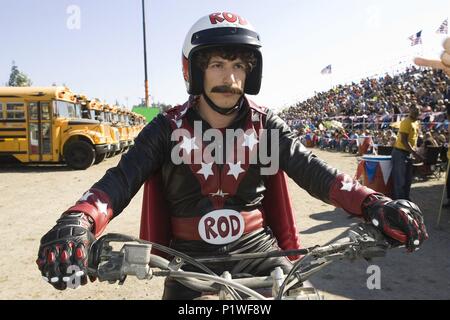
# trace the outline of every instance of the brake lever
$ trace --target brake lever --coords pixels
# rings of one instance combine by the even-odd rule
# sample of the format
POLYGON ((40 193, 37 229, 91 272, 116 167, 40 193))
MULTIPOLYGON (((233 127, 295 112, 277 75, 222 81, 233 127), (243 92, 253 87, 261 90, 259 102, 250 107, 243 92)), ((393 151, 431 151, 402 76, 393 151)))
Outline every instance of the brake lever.
POLYGON ((356 258, 361 257, 365 259, 369 259, 377 257, 384 257, 386 254, 386 250, 392 247, 383 234, 373 225, 364 223, 349 231, 348 236, 333 243, 326 246, 315 248, 311 250, 311 255, 318 258, 330 256, 342 256, 351 260, 355 260, 356 258))
POLYGON ((131 242, 135 241, 135 238, 125 235, 113 233, 109 233, 101 237, 92 243, 89 250, 88 263, 88 269, 97 270, 98 266, 104 259, 108 259, 111 255, 113 249, 110 243, 113 242, 117 242, 122 243, 127 242, 131 242))
POLYGON ((345 238, 345 242, 343 238, 342 240, 341 238, 341 243, 337 242, 330 244, 326 246, 319 247, 312 249, 310 253, 313 257, 318 258, 320 258, 332 255, 344 253, 350 246, 355 244, 357 243, 353 241, 349 238, 345 238))
POLYGON ((348 236, 355 244, 347 249, 345 253, 347 257, 352 261, 359 257, 361 257, 369 261, 373 258, 380 257, 385 257, 387 249, 391 248, 391 246, 384 235, 374 226, 365 222, 364 224, 359 224, 356 228, 349 231, 348 236))

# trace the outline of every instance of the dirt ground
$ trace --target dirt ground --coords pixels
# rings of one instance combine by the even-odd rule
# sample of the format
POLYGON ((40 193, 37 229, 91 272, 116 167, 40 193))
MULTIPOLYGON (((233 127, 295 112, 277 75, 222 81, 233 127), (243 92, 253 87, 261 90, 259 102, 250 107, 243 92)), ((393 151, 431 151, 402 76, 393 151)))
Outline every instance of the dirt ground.
MULTIPOLYGON (((0 236, 0 299, 159 299, 162 293, 163 283, 162 279, 143 281, 128 279, 123 286, 95 282, 75 290, 57 291, 43 281, 35 263, 40 237, 53 226, 58 216, 71 205, 94 183, 101 178, 105 171, 119 162, 118 156, 84 171, 72 171, 64 166, 53 167, 0 165, 0 213, 1 217, 0 236)), ((450 299, 450 211, 444 211, 440 229, 435 228, 445 180, 441 179, 413 184, 412 198, 423 209, 430 236, 420 251, 410 255, 400 249, 390 251, 387 257, 370 262, 381 268, 381 289, 369 290, 367 286, 369 262, 364 261, 335 263, 312 278, 311 282, 324 293, 327 299, 450 299)), ((349 226, 359 221, 344 212, 313 198, 290 181, 290 188, 302 241, 304 246, 328 243, 334 239, 344 236, 349 226)), ((138 236, 142 195, 142 188, 123 213, 110 223, 106 231, 138 236)), ((357 163, 356 157, 344 154, 313 150, 319 157, 342 171, 354 175, 357 163)))

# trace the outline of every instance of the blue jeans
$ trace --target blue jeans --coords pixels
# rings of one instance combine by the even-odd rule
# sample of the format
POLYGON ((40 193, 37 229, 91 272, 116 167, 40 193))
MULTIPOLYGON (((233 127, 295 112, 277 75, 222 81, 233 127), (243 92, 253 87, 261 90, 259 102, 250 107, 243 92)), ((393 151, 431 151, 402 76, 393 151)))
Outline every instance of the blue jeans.
POLYGON ((404 152, 394 148, 392 152, 392 165, 393 185, 393 200, 403 199, 410 200, 410 192, 412 181, 412 175, 413 170, 412 159, 409 153, 405 151, 404 152))
POLYGON ((349 145, 350 141, 349 143, 349 140, 345 139, 341 141, 341 147, 340 145, 341 150, 345 150, 346 146, 349 145))

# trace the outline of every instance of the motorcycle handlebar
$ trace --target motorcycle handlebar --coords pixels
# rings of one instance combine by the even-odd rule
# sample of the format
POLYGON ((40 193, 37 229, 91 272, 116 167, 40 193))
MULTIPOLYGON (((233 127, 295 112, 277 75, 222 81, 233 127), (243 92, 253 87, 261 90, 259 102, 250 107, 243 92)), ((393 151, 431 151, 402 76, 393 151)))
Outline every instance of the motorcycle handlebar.
POLYGON ((91 248, 88 263, 88 273, 96 277, 101 281, 105 281, 122 284, 128 275, 135 276, 140 280, 150 279, 154 276, 171 276, 192 289, 203 292, 216 292, 221 290, 224 286, 231 287, 252 297, 258 299, 264 298, 252 289, 272 287, 279 277, 274 274, 267 277, 255 277, 243 279, 231 279, 231 275, 226 278, 217 276, 208 269, 203 263, 251 259, 278 256, 304 255, 313 260, 302 269, 296 265, 303 263, 305 259, 299 261, 294 265, 298 270, 296 279, 304 280, 333 261, 341 259, 355 259, 361 257, 366 259, 385 256, 387 250, 390 246, 386 239, 378 229, 369 224, 360 224, 354 229, 349 231, 349 236, 325 246, 318 246, 307 249, 259 253, 241 254, 226 256, 194 259, 172 249, 156 244, 121 234, 107 234, 96 241, 91 248), (206 273, 185 272, 180 268, 186 262, 196 265, 206 273), (159 256, 151 254, 152 247, 176 257, 171 261, 167 260, 159 256), (119 251, 114 251, 111 242, 125 243, 119 251))

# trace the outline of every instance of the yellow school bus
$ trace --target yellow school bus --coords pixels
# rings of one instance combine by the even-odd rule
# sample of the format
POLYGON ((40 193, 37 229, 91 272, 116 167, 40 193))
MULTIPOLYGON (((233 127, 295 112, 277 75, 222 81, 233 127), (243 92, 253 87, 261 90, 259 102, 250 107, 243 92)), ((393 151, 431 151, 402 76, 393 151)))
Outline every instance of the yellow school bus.
POLYGON ((59 163, 64 161, 73 169, 86 169, 94 163, 96 156, 108 152, 108 147, 102 128, 97 121, 81 118, 81 106, 77 102, 75 94, 65 87, 0 87, 0 156, 7 157, 12 157, 24 163, 59 163))
POLYGON ((120 119, 125 127, 126 128, 127 136, 128 140, 127 141, 128 145, 126 150, 130 148, 134 143, 134 130, 133 126, 131 122, 130 115, 130 111, 124 108, 121 108, 121 112, 120 119))
POLYGON ((146 123, 145 117, 142 115, 133 112, 135 116, 135 122, 134 120, 135 125, 135 129, 136 133, 135 134, 135 138, 137 137, 141 130, 145 127, 146 123))
POLYGON ((134 112, 129 111, 129 122, 132 129, 132 136, 133 142, 135 138, 136 138, 140 131, 139 127, 139 123, 140 121, 137 114, 134 112))
POLYGON ((122 121, 126 128, 128 136, 128 148, 129 148, 134 145, 134 140, 136 136, 135 135, 136 133, 134 125, 131 120, 132 112, 123 108, 122 111, 122 121))
POLYGON ((139 115, 139 132, 146 126, 147 122, 145 116, 141 115, 139 115))
POLYGON ((126 125, 123 121, 123 113, 122 109, 118 106, 116 105, 112 105, 111 108, 111 112, 112 122, 115 127, 119 130, 120 142, 120 152, 125 152, 128 148, 129 142, 127 126, 126 125))
POLYGON ((103 102, 104 120, 105 122, 109 124, 111 135, 113 141, 113 145, 112 152, 108 153, 107 158, 111 157, 120 153, 121 151, 122 144, 121 143, 121 136, 119 130, 118 123, 117 125, 118 120, 117 113, 112 105, 103 102))
POLYGON ((78 102, 81 106, 82 118, 85 119, 89 119, 93 121, 97 121, 102 128, 101 132, 102 131, 106 139, 107 149, 106 153, 96 155, 95 164, 102 162, 107 156, 115 151, 115 145, 118 144, 118 140, 117 143, 112 136, 111 124, 105 121, 105 116, 103 108, 103 104, 100 100, 96 99, 90 99, 84 95, 80 95, 76 97, 78 102))

